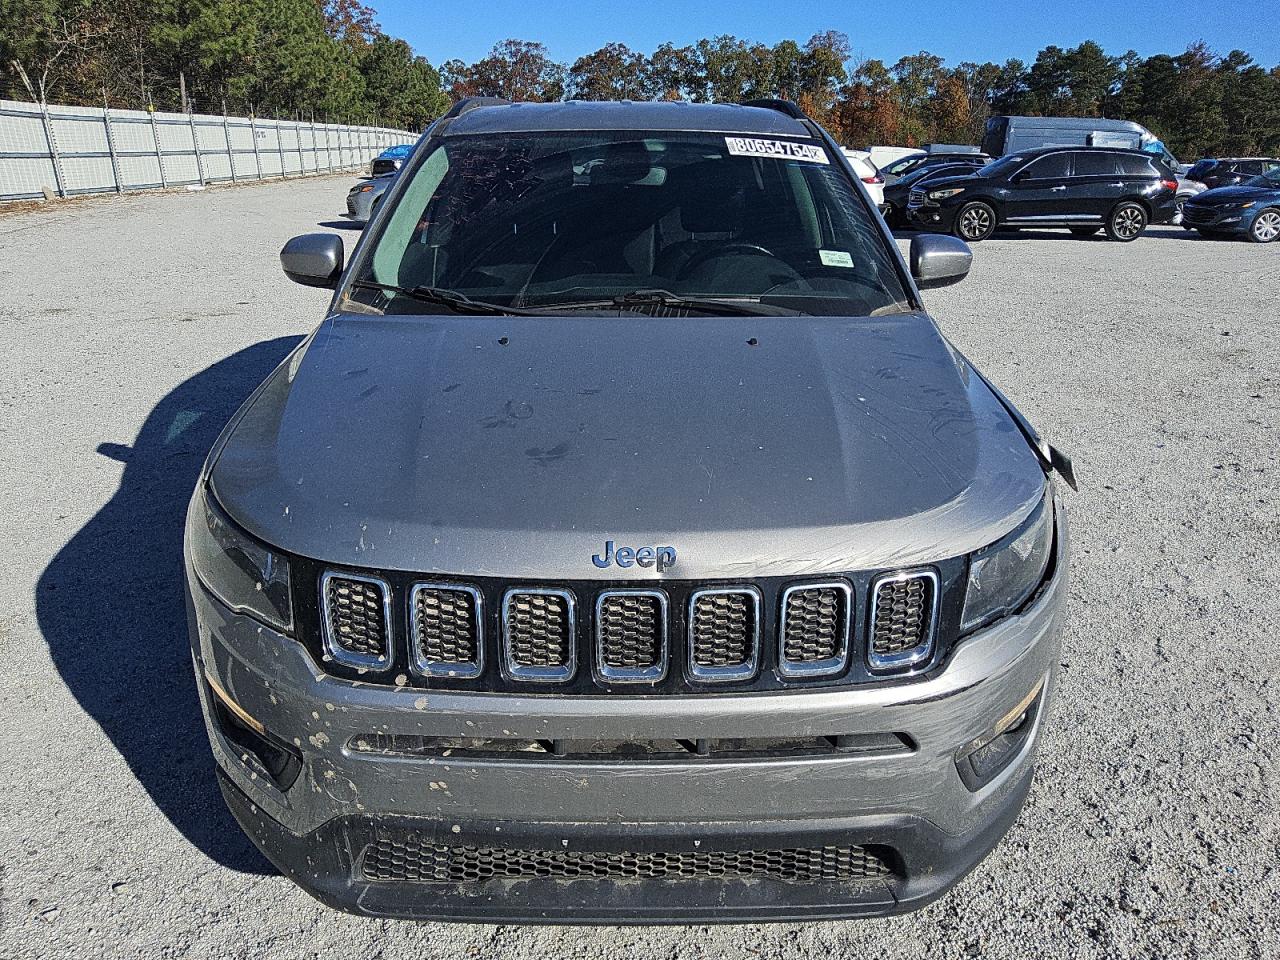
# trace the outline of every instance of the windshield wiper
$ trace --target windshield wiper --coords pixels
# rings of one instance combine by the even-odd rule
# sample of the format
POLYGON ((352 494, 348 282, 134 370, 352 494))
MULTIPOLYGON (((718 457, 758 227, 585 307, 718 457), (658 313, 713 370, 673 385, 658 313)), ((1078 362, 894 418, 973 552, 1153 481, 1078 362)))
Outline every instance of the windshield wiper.
POLYGON ((604 299, 562 303, 547 304, 546 309, 632 308, 660 306, 730 316, 756 315, 761 316, 794 316, 803 315, 802 311, 765 304, 757 300, 684 297, 663 289, 642 289, 622 295, 604 299))
POLYGON ((485 315, 537 316, 544 315, 544 311, 521 309, 474 299, 455 291, 427 286, 421 286, 410 288, 368 280, 357 280, 352 283, 352 287, 395 293, 423 302, 445 306, 458 313, 485 315))

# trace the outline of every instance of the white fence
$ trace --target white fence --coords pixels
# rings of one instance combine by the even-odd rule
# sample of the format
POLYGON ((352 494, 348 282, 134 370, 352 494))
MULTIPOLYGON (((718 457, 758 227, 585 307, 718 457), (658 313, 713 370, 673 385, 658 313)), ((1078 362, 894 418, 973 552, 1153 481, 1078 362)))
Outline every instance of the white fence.
POLYGON ((392 129, 264 119, 59 106, 0 100, 0 201, 40 197, 48 190, 59 196, 121 192, 186 185, 257 180, 362 167, 387 146, 415 141, 414 134, 392 129))

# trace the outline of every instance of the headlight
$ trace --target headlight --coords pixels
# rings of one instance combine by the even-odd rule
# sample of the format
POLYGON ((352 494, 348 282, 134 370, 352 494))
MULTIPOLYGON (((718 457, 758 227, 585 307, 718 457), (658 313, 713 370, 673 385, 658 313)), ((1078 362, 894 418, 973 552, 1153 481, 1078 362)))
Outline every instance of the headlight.
POLYGON ((1239 204, 1239 209, 1248 209, 1253 207, 1256 205, 1256 201, 1252 201, 1239 204))
POLYGON ((932 199, 938 200, 948 198, 964 192, 965 187, 957 187, 955 188, 948 188, 929 192, 928 196, 932 199))
POLYGON ((202 488, 193 499, 187 518, 186 539, 193 567, 202 584, 225 605, 234 611, 248 614, 280 630, 290 631, 293 624, 289 584, 289 568, 286 558, 268 549, 237 528, 202 488))
POLYGON ((967 632, 1019 608, 1039 586, 1049 561, 1053 540, 1053 512, 1051 495, 1046 495, 1045 499, 1019 528, 996 543, 972 555, 961 627, 961 632, 967 632))

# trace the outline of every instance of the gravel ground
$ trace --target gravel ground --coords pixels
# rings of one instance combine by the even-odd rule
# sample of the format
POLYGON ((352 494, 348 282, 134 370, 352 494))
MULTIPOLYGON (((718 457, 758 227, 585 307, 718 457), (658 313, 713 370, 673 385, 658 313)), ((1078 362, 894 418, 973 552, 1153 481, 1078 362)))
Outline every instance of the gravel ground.
POLYGON ((283 239, 334 219, 346 181, 330 178, 184 194, 101 200, 0 217, 0 629, 2 718, 0 798, 0 955, 7 957, 442 957, 446 956, 757 957, 1270 957, 1280 956, 1280 815, 1277 810, 1280 647, 1277 425, 1280 420, 1280 247, 1205 241, 1165 228, 1126 246, 1054 233, 1013 235, 980 244, 970 280, 927 298, 944 329, 1074 459, 1083 489, 1069 498, 1075 542, 1072 596, 1059 692, 1030 801, 1010 836, 970 878, 934 907, 887 921, 744 927, 581 929, 422 925, 369 921, 329 912, 271 871, 244 839, 218 799, 191 678, 178 582, 181 513, 198 467, 218 426, 321 314, 327 294, 287 283, 275 259, 283 239))

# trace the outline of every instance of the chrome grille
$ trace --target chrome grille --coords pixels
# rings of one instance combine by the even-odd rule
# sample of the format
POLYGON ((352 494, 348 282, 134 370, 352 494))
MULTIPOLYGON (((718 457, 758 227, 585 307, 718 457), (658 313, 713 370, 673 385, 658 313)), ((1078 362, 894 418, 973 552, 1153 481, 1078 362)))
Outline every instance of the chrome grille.
POLYGON ((766 879, 796 884, 835 883, 876 880, 889 876, 891 871, 884 860, 869 848, 856 845, 727 851, 605 852, 442 845, 410 834, 399 839, 381 838, 364 848, 361 873, 370 881, 457 883, 482 883, 492 880, 542 879, 623 881, 646 880, 684 881, 749 879, 766 879))
POLYGON ((667 656, 667 604, 665 594, 655 591, 628 590, 603 593, 598 598, 596 608, 596 643, 597 671, 603 679, 616 682, 654 682, 665 677, 667 656))
POLYGON ((411 600, 412 657, 415 669, 426 676, 474 677, 480 674, 483 666, 482 615, 483 606, 480 593, 474 588, 454 585, 425 583, 414 585, 411 600))
POLYGON ((574 674, 576 654, 574 638, 574 600, 567 591, 543 590, 510 590, 505 594, 503 608, 503 637, 505 648, 505 669, 511 678, 523 680, 564 681, 574 674))
POLYGON ((926 200, 926 194, 924 190, 909 190, 909 198, 908 203, 912 206, 920 206, 924 204, 926 200))
POLYGON ((875 670, 907 666, 924 660, 930 655, 936 614, 938 579, 933 571, 918 571, 883 577, 876 581, 873 590, 870 639, 868 656, 870 664, 875 670))
POLYGON ((780 671, 787 676, 813 676, 838 672, 846 665, 852 592, 847 584, 840 582, 792 586, 784 591, 782 599, 780 671))
POLYGON ((690 599, 689 642, 690 673, 698 680, 723 681, 747 679, 754 676, 757 667, 759 639, 759 595, 753 590, 745 588, 696 591, 690 599))
POLYGON ((384 581, 377 578, 326 571, 321 583, 323 628, 326 652, 340 663, 359 668, 382 668, 390 664, 389 640, 390 636, 390 586, 384 581))

